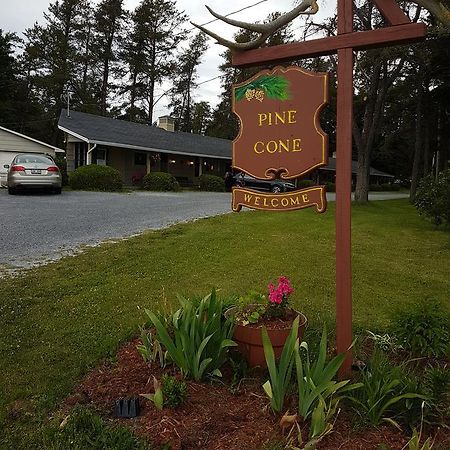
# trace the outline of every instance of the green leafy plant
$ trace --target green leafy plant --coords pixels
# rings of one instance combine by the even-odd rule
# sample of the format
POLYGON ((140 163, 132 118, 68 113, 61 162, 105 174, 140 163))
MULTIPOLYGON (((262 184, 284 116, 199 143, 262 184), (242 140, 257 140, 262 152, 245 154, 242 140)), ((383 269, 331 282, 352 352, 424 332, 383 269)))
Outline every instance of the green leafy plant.
POLYGON ((157 380, 155 376, 153 376, 154 388, 154 393, 148 394, 139 394, 143 397, 153 402, 156 408, 160 410, 162 410, 164 405, 164 398, 163 389, 161 383, 157 380))
POLYGON ((402 450, 406 449, 407 446, 409 450, 429 450, 433 447, 433 443, 431 438, 426 439, 422 446, 421 444, 423 427, 424 418, 423 413, 425 405, 425 402, 422 402, 422 418, 419 431, 415 428, 413 430, 413 434, 409 442, 404 446, 402 450))
POLYGON ((431 356, 440 357, 449 354, 450 336, 450 327, 448 314, 437 301, 428 300, 401 310, 397 311, 393 318, 392 331, 397 337, 402 346, 413 354, 419 356, 431 356))
POLYGON ((411 439, 408 443, 408 450, 430 450, 433 446, 432 440, 430 436, 421 446, 421 438, 422 430, 418 433, 416 429, 413 429, 413 434, 411 439))
POLYGON ((375 351, 368 368, 361 372, 362 380, 362 386, 350 399, 355 405, 355 411, 360 415, 363 420, 367 421, 372 425, 377 426, 384 421, 390 423, 400 429, 400 426, 394 418, 393 407, 408 399, 420 398, 425 400, 424 396, 416 392, 403 392, 402 378, 405 376, 406 369, 405 365, 397 367, 391 366, 385 355, 380 351, 375 351))
POLYGON ((424 408, 425 420, 427 422, 441 424, 448 423, 450 416, 450 371, 447 365, 441 366, 429 367, 424 371, 423 378, 423 392, 428 398, 424 408))
POLYGON ((262 339, 265 357, 267 365, 269 371, 270 379, 264 383, 263 388, 270 399, 272 410, 275 412, 281 412, 283 408, 286 393, 290 384, 293 365, 293 354, 298 348, 298 338, 299 316, 293 321, 292 329, 284 345, 278 366, 276 363, 274 351, 266 328, 262 326, 262 339))
POLYGON ((165 367, 165 353, 162 348, 160 343, 150 332, 143 327, 140 327, 140 332, 141 344, 137 344, 136 348, 141 355, 144 361, 148 363, 153 363, 158 361, 161 367, 165 367))
POLYGON ((162 378, 162 390, 164 401, 164 406, 171 408, 176 408, 182 404, 185 400, 187 396, 187 386, 185 382, 174 377, 165 375, 162 378))
POLYGON ((349 384, 349 380, 339 381, 332 380, 334 379, 345 358, 345 354, 338 355, 328 362, 326 361, 327 357, 327 334, 326 327, 324 326, 319 346, 319 350, 317 358, 312 363, 307 342, 302 342, 299 349, 295 354, 295 359, 297 378, 299 403, 298 408, 299 416, 304 420, 310 417, 320 400, 326 401, 333 396, 340 396, 345 393, 361 387, 361 383, 349 384), (305 350, 304 362, 299 350, 305 350))
POLYGON ((384 334, 376 334, 368 330, 368 337, 373 341, 374 345, 383 351, 388 352, 395 352, 404 348, 402 346, 398 341, 398 339, 394 336, 386 333, 384 334))
POLYGON ((92 164, 91 165, 81 166, 69 175, 69 183, 72 189, 79 190, 115 191, 121 191, 123 184, 120 172, 112 167, 108 166, 103 166, 92 164))
POLYGON ((204 174, 199 177, 199 187, 201 191, 220 192, 225 192, 225 182, 223 178, 215 175, 204 174))
POLYGON ((57 450, 66 450, 70 449, 79 450, 141 450, 150 449, 147 445, 140 441, 132 435, 131 431, 123 427, 115 427, 107 425, 101 418, 92 411, 86 407, 77 405, 63 421, 55 426, 52 425, 43 431, 42 443, 33 442, 33 447, 37 448, 57 450))
POLYGON ((238 393, 240 389, 241 382, 246 376, 248 372, 248 364, 244 357, 240 353, 235 352, 234 354, 230 354, 229 362, 232 370, 232 381, 231 379, 230 389, 232 393, 238 393))
POLYGON ((229 320, 225 320, 222 313, 223 307, 222 301, 217 298, 215 290, 210 294, 202 299, 198 306, 194 306, 189 300, 179 297, 181 308, 172 315, 173 339, 169 334, 167 329, 153 312, 146 310, 148 316, 156 329, 158 339, 165 348, 170 358, 179 368, 184 376, 199 380, 208 375, 222 376, 219 368, 223 365, 229 347, 237 345, 230 339, 233 333, 233 323, 229 320))
POLYGON ((434 224, 438 225, 445 224, 450 225, 450 170, 447 170, 440 173, 437 179, 431 174, 422 179, 417 190, 414 203, 420 214, 430 218, 434 224))
POLYGON ((180 186, 178 182, 173 175, 163 172, 151 172, 143 177, 143 187, 145 190, 156 191, 180 191, 180 186))

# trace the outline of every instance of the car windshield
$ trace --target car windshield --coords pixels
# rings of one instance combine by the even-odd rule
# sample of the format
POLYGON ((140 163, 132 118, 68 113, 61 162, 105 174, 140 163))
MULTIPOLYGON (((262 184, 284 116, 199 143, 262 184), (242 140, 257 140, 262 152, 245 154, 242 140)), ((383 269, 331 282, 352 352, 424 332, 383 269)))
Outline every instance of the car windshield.
POLYGON ((35 155, 21 155, 16 158, 15 163, 18 164, 36 163, 53 164, 53 161, 47 157, 43 156, 35 155))

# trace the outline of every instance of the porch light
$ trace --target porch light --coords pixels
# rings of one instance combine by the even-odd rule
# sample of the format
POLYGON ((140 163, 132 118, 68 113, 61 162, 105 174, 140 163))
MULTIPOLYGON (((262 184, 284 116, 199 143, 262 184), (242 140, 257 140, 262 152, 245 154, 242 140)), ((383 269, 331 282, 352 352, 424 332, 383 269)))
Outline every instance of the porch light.
POLYGON ((171 164, 175 164, 177 162, 175 160, 171 160, 169 161, 171 164))
POLYGON ((194 163, 195 162, 191 161, 190 160, 189 165, 194 165, 194 163))

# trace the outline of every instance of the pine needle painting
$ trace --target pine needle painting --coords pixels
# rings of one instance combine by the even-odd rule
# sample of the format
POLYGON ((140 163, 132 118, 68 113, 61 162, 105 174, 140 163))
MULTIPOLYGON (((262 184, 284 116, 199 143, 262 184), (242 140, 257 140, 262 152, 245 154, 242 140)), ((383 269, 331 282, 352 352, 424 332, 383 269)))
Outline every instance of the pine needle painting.
POLYGON ((255 99, 262 103, 265 97, 272 99, 285 101, 289 99, 289 82, 284 76, 264 75, 245 85, 236 88, 235 93, 236 102, 245 98, 248 101, 255 99))

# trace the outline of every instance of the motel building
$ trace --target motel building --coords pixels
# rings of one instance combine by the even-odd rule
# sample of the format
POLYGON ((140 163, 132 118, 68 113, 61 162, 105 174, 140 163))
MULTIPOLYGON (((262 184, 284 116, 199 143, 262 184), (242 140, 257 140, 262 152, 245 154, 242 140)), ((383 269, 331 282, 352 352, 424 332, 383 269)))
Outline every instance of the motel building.
MULTIPOLYGON (((67 112, 63 109, 59 118, 58 127, 65 135, 67 168, 68 174, 81 166, 91 164, 111 166, 120 172, 125 185, 139 185, 144 175, 152 171, 170 173, 177 179, 181 186, 197 185, 198 177, 205 173, 222 177, 230 170, 232 155, 232 141, 224 139, 190 133, 175 131, 175 120, 169 116, 163 116, 158 119, 157 126, 147 125, 74 111, 67 112)), ((336 162, 334 157, 330 157, 327 165, 311 173, 308 177, 318 183, 334 181, 336 162)), ((393 176, 371 168, 371 183, 379 184, 393 182, 393 176)), ((357 164, 354 160, 352 170, 355 180, 357 164)))

